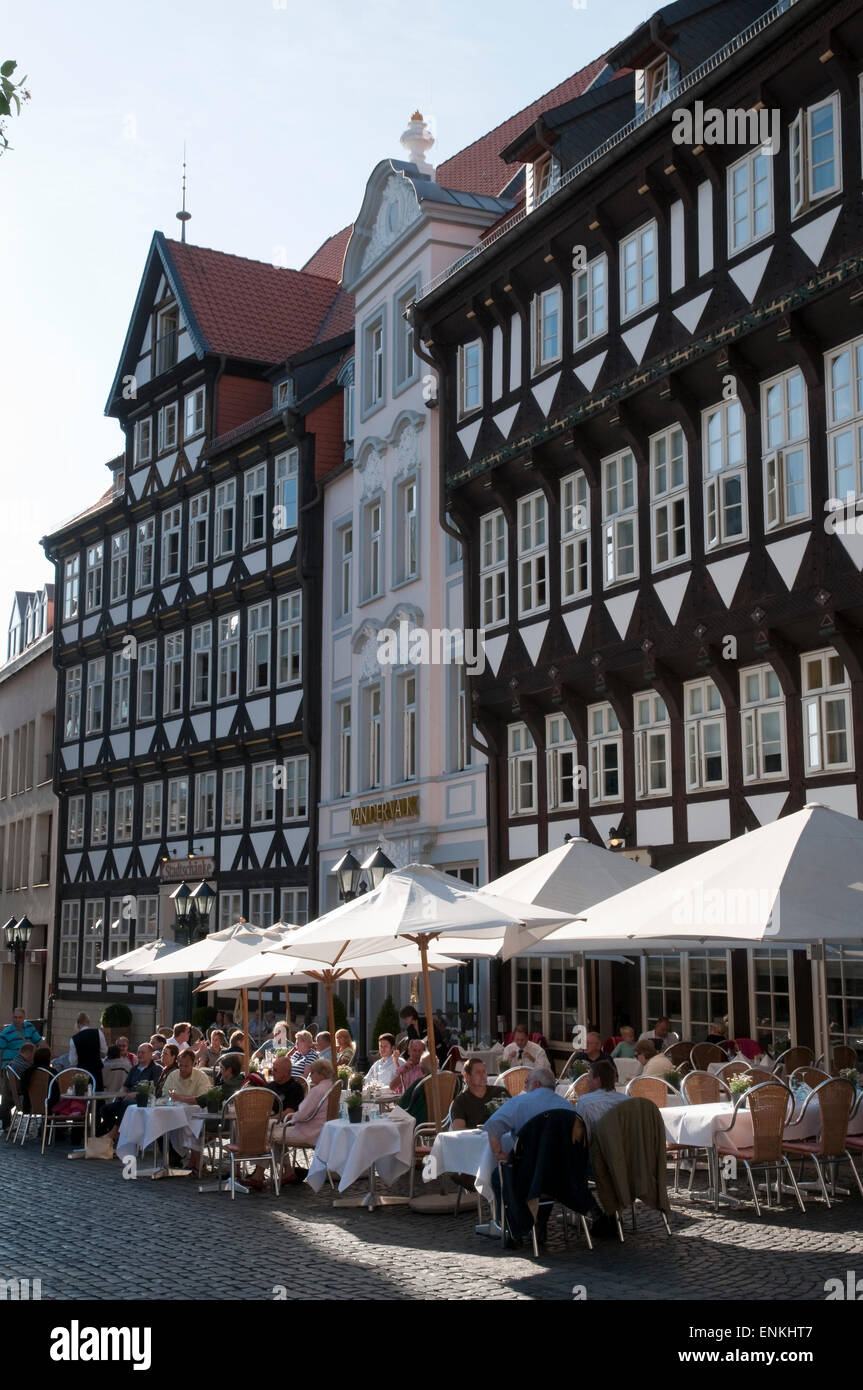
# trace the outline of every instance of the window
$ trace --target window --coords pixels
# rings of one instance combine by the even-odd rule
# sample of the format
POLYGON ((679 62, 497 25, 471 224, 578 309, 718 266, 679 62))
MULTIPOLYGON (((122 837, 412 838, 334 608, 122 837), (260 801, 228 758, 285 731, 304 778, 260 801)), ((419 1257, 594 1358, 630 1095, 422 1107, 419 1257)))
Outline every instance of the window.
POLYGON ((282 686, 295 683, 302 679, 302 591, 297 590, 278 599, 278 631, 277 635, 278 649, 278 684, 282 686))
POLYGON ((277 409, 282 410, 294 405, 296 402, 295 390, 293 378, 289 378, 278 383, 276 387, 276 405, 277 409))
POLYGON ((212 626, 209 622, 192 628, 191 639, 192 664, 191 679, 191 702, 194 707, 206 706, 211 703, 212 626))
POLYGON ((669 58, 665 56, 646 68, 644 75, 645 113, 649 115, 660 109, 670 100, 672 81, 669 58))
POLYGON ((167 635, 164 640, 164 682, 163 699, 164 713, 169 714, 179 713, 183 706, 183 662, 184 632, 167 635))
POLYGON ((681 1036, 684 1032, 682 1006, 683 1002, 682 979, 684 957, 683 953, 671 955, 649 955, 643 959, 642 969, 643 995, 648 1018, 668 1017, 672 1028, 681 1036))
POLYGON ((274 819, 274 768, 271 763, 255 765, 252 769, 252 786, 251 821, 252 825, 271 824, 274 819))
POLYGON ((187 834, 188 816, 188 777, 170 779, 168 783, 167 800, 167 835, 183 835, 187 834))
POLYGON ((289 923, 293 925, 305 925, 308 921, 308 888, 288 888, 281 890, 281 909, 280 918, 282 922, 289 923))
POLYGON ((863 339, 857 339, 826 355, 826 382, 828 441, 830 468, 829 485, 837 502, 847 506, 863 493, 863 339))
POLYGON ((364 567, 364 598, 368 600, 378 595, 382 590, 383 577, 382 568, 382 501, 374 500, 366 505, 363 510, 364 544, 363 549, 364 567))
POLYGON ((236 480, 232 479, 217 486, 215 492, 215 511, 214 554, 216 559, 233 554, 236 542, 235 525, 236 480))
POLYGON ((610 704, 605 703, 588 707, 588 742, 590 781, 590 803, 597 804, 621 800, 623 793, 622 770, 622 738, 617 717, 610 704))
POLYGON ((267 690, 270 684, 271 609, 269 601, 248 609, 247 661, 247 693, 251 694, 267 690))
POLYGON ((366 768, 367 776, 366 783, 369 790, 383 785, 383 738, 382 691, 379 685, 366 687, 364 699, 366 714, 366 745, 367 755, 366 768))
POLYGON ((859 953, 850 947, 828 946, 825 968, 826 974, 828 1024, 831 1036, 837 1041, 854 1044, 860 1034, 860 1021, 863 1016, 863 963, 859 958, 859 953))
POLYGON ((686 442, 682 430, 676 425, 650 438, 651 521, 653 569, 656 570, 689 558, 688 495, 688 471, 686 442))
POLYGON ((244 819, 244 791, 245 777, 243 768, 224 769, 222 776, 222 827, 228 829, 242 826, 244 819))
POLYGON ((80 920, 80 902, 63 902, 61 910, 61 932, 59 966, 60 977, 77 977, 78 967, 80 920))
POLYGON ((263 925, 270 925, 273 921, 273 904, 274 894, 272 889, 250 890, 249 899, 249 909, 251 922, 263 925))
POLYGON ((135 921, 135 941, 138 946, 149 940, 156 940, 158 925, 159 898, 154 896, 137 897, 135 901, 136 914, 135 921))
POLYGON ((399 686, 399 697, 401 708, 401 745, 400 768, 402 781, 411 781, 416 779, 417 773, 417 684, 415 672, 400 677, 399 686))
POLYGON ((397 582, 401 583, 416 578, 418 574, 419 546, 418 519, 418 485, 415 477, 399 485, 396 496, 397 532, 396 542, 397 546, 396 562, 397 582))
POLYGON ((470 726, 466 668, 463 664, 452 664, 449 668, 450 749, 449 760, 449 771, 462 771, 471 764, 470 726))
POLYGON ((80 724, 82 677, 82 666, 67 669, 65 681, 64 716, 64 741, 70 741, 78 738, 80 734, 80 724))
POLYGON ((195 827, 196 832, 211 832, 215 830, 217 773, 214 771, 197 774, 196 785, 195 827))
POLYGON ((104 956, 104 900, 87 900, 84 905, 84 920, 82 970, 82 977, 95 977, 97 973, 97 962, 104 956))
POLYGON ((578 969, 572 965, 570 958, 552 958, 540 960, 518 957, 511 962, 514 1016, 525 1021, 531 1032, 539 1032, 562 1048, 570 1049, 573 1029, 585 1015, 579 1007, 578 980, 578 969))
POLYGON ((746 457, 743 412, 739 400, 724 401, 702 413, 705 490, 705 549, 712 549, 744 539, 747 534, 745 463, 746 457))
POLYGON ((134 788, 118 788, 115 795, 114 841, 118 843, 129 842, 132 838, 134 802, 134 788))
POLYGON ((129 721, 130 667, 130 660, 120 652, 114 652, 112 668, 111 717, 111 729, 127 727, 129 721))
POLYGON ((792 217, 797 217, 809 209, 812 205, 841 190, 841 158, 839 101, 838 94, 834 94, 825 100, 800 111, 790 126, 790 168, 792 217))
POLYGON ((190 569, 205 565, 207 561, 210 494, 204 493, 190 499, 189 508, 189 554, 188 561, 190 569))
POLYGON ((354 364, 352 360, 347 366, 344 376, 343 399, 343 430, 345 445, 350 446, 354 439, 355 399, 354 364))
POLYGON ((64 563, 64 593, 63 613, 64 621, 68 621, 78 616, 79 608, 79 573, 80 557, 76 555, 67 559, 64 563))
POLYGON ((158 413, 158 452, 162 453, 177 448, 177 403, 171 403, 161 407, 158 413))
POLYGON ((511 816, 534 814, 537 808, 537 759, 535 743, 532 735, 525 724, 520 723, 508 726, 509 811, 511 816))
POLYGON ((308 816, 308 756, 301 756, 283 759, 283 812, 282 817, 284 821, 301 820, 308 816))
POLYGON ((66 845, 71 849, 83 847, 84 841, 85 798, 81 796, 69 798, 68 805, 66 845))
POLYGON ((180 569, 180 557, 182 514, 182 506, 177 506, 168 509, 163 515, 162 526, 162 545, 161 578, 163 582, 167 579, 179 577, 180 569))
POLYGON ((573 314, 574 346, 576 350, 606 333, 608 328, 607 311, 607 256, 602 254, 573 275, 573 314))
POLYGON ((176 306, 165 310, 158 315, 156 347, 156 375, 166 371, 177 363, 177 342, 179 326, 179 315, 176 306))
POLYGON ((349 523, 338 528, 336 534, 336 590, 335 601, 336 617, 344 617, 350 614, 352 605, 353 526, 349 523))
POLYGON ((276 500, 277 509, 274 533, 277 534, 284 530, 296 530, 298 522, 299 450, 294 448, 276 458, 275 463, 276 500))
POLYGON ((155 714, 157 643, 153 641, 141 645, 138 649, 137 674, 138 687, 137 692, 139 722, 153 720, 155 714))
POLYGON ((351 701, 341 701, 336 705, 335 720, 338 742, 338 752, 336 790, 336 797, 348 797, 351 792, 351 758, 352 752, 351 701))
POLYGON ((796 369, 761 385, 765 518, 765 527, 769 530, 807 518, 810 513, 808 489, 809 463, 807 396, 802 373, 796 369))
POLYGON ((382 403, 384 394, 384 331, 383 316, 379 317, 365 327, 363 339, 364 353, 363 380, 363 409, 367 413, 376 408, 382 403))
POLYGON ((669 795, 671 790, 670 725, 667 709, 661 697, 653 691, 634 696, 634 746, 637 799, 669 795))
POLYGON ((219 896, 219 925, 220 929, 232 926, 243 917, 243 896, 241 892, 221 892, 219 896))
POLYGON ((205 389, 201 387, 186 395, 184 405, 184 440, 187 441, 204 432, 205 411, 205 389))
POLYGON ((562 715, 551 715, 546 717, 546 733, 548 798, 549 810, 576 806, 578 802, 578 792, 581 785, 580 770, 578 766, 576 740, 568 719, 562 715))
POLYGON ((138 524, 137 531, 136 574, 136 591, 141 591, 152 587, 154 574, 155 522, 155 518, 150 518, 138 524))
POLYGON ((244 477, 244 536, 243 541, 245 548, 263 541, 266 535, 266 465, 262 464, 248 471, 244 477))
POLYGON ((150 417, 138 421, 135 427, 135 463, 140 464, 150 461, 152 454, 152 421, 150 417))
POLYGON ((109 791, 100 792, 94 792, 91 798, 91 816, 90 839, 91 845, 106 845, 108 841, 109 809, 109 791))
POLYGON ((478 340, 459 347, 458 361, 459 417, 464 416, 481 407, 482 403, 482 343, 478 340))
POLYGON ((544 494, 538 492, 518 501, 518 530, 519 616, 523 617, 545 609, 548 605, 547 582, 548 553, 547 542, 547 504, 544 494))
POLYGON ((163 788, 161 782, 151 782, 144 785, 142 791, 142 839, 161 839, 162 831, 162 810, 163 788))
POLYGON ((769 781, 771 777, 785 777, 785 701, 777 675, 771 666, 756 666, 741 672, 741 725, 743 744, 743 781, 769 781))
POLYGON ((238 612, 218 618, 218 697, 220 701, 233 699, 238 695, 239 638, 240 616, 238 612))
POLYGON ((652 220, 620 243, 620 283, 621 319, 626 320, 658 302, 657 237, 657 224, 652 220))
POLYGON ((725 744, 725 712, 719 692, 712 680, 702 680, 684 685, 686 717, 685 733, 687 756, 687 790, 693 791, 726 785, 725 744))
POLYGON ((557 169, 555 161, 550 153, 535 161, 532 167, 532 192, 531 207, 537 206, 557 185, 557 169))
POLYGON ((482 517, 480 521, 480 572, 482 627, 486 629, 508 622, 507 574, 507 529, 503 510, 497 510, 482 517))
POLYGON ((104 707, 104 692, 105 662, 103 658, 89 662, 87 669, 86 728, 87 734, 101 733, 103 729, 104 707))
POLYGON ((728 250, 729 256, 757 242, 774 231, 772 175, 773 160, 760 146, 746 155, 727 170, 728 225, 728 250))
POLYGON ((102 606, 102 585, 104 550, 102 541, 87 548, 86 557, 86 595, 85 608, 88 613, 102 606))
POLYGON ((129 535, 128 530, 112 535, 110 544, 111 548, 111 565, 110 598, 111 603, 115 603, 126 598, 128 589, 128 567, 129 535))
POLYGON ((638 573, 638 514, 634 456, 627 450, 602 461, 603 491, 603 554, 605 587, 636 577, 638 573))
POLYGON ((754 1028, 753 1037, 775 1057, 794 1043, 792 1020, 795 1016, 793 956, 788 950, 756 949, 747 951, 749 975, 750 1015, 754 1028))
POLYGON ((833 649, 806 654, 801 657, 802 675, 802 709, 806 776, 853 768, 853 745, 850 735, 852 724, 850 682, 842 661, 833 649))
POLYGON ((128 907, 123 898, 111 898, 109 902, 107 954, 110 960, 129 951, 130 944, 130 932, 131 918, 128 907))
POLYGON ((533 333, 533 369, 534 373, 559 360, 561 355, 561 292, 558 286, 535 295, 532 301, 533 333))
POLYGON ((417 368, 417 359, 414 352, 413 327, 405 314, 415 301, 417 293, 417 286, 413 285, 398 296, 395 302, 395 389, 399 390, 408 384, 414 378, 417 368))

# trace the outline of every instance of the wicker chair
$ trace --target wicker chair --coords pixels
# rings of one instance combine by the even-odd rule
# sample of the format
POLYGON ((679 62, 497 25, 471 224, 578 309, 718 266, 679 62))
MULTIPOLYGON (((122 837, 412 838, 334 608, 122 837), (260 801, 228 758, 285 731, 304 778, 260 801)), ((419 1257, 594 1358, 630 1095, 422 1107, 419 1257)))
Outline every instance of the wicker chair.
MULTIPOLYGON (((451 1107, 458 1088, 460 1079, 455 1072, 438 1072, 438 1098, 444 1117, 440 1123, 430 1122, 415 1125, 413 1140, 414 1153, 409 1178, 409 1196, 413 1198, 417 1161, 424 1161, 430 1152, 437 1134, 442 1130, 449 1128, 451 1121, 451 1107)), ((421 1088, 427 1093, 431 1085, 432 1076, 424 1077, 418 1084, 417 1091, 421 1088)), ((427 1095, 427 1114, 431 1109, 427 1095)))
MULTIPOLYGON (((805 1212, 805 1206, 789 1161, 783 1150, 783 1136, 785 1127, 794 1111, 794 1099, 790 1088, 774 1080, 751 1088, 737 1099, 729 1124, 719 1129, 714 1137, 717 1156, 729 1155, 743 1162, 749 1180, 757 1215, 762 1215, 754 1176, 755 1170, 764 1170, 767 1174, 767 1206, 771 1206, 770 1175, 775 1171, 780 1178, 783 1168, 788 1173, 801 1211, 805 1212), (748 1106, 752 1120, 753 1146, 744 1149, 730 1147, 722 1142, 722 1135, 732 1128, 742 1106, 748 1106)), ((718 1207, 718 1193, 714 1204, 718 1207)))
POLYGON ((5 1134, 5 1141, 16 1140, 18 1129, 24 1117, 21 1102, 21 1094, 19 1088, 19 1079, 16 1073, 9 1066, 4 1075, 5 1085, 8 1090, 11 1103, 11 1118, 5 1134))
POLYGON ((695 1070, 685 1075, 681 1083, 681 1093, 685 1103, 690 1105, 718 1103, 730 1099, 731 1094, 726 1082, 719 1077, 704 1071, 695 1070))
MULTIPOLYGON (((338 1119, 339 1115, 342 1087, 341 1081, 337 1080, 330 1085, 325 1094, 321 1099, 310 1119, 316 1118, 326 1106, 325 1123, 338 1119)), ((274 1142, 274 1147, 279 1150, 280 1162, 284 1164, 287 1150, 292 1149, 296 1152, 302 1152, 308 1167, 309 1161, 308 1156, 310 1151, 314 1146, 307 1143, 294 1143, 290 1137, 290 1128, 278 1130, 274 1142)))
MULTIPOLYGON (((834 1046, 832 1050, 832 1060, 831 1065, 832 1075, 837 1076, 843 1069, 857 1069, 857 1052, 851 1047, 843 1044, 834 1046)), ((819 1058, 816 1065, 824 1067, 825 1063, 823 1058, 819 1058)))
POLYGON ((727 1082, 733 1077, 745 1073, 749 1073, 750 1069, 749 1064, 744 1061, 737 1060, 729 1062, 722 1066, 718 1073, 719 1077, 727 1082))
POLYGON ((818 1086, 823 1082, 830 1079, 829 1073, 816 1067, 810 1066, 800 1066, 790 1076, 789 1081, 798 1080, 813 1089, 818 1086))
POLYGON ((23 1145, 29 1136, 31 1124, 38 1131, 41 1124, 45 1104, 54 1075, 49 1069, 39 1067, 35 1070, 30 1077, 27 1089, 29 1112, 19 1113, 19 1121, 16 1137, 23 1145))
POLYGON ((763 1068, 751 1066, 749 1069, 749 1074, 753 1079, 753 1085, 758 1083, 774 1081, 775 1077, 773 1073, 763 1068))
POLYGON ((511 1097, 520 1094, 524 1091, 527 1078, 531 1075, 532 1068, 526 1067, 515 1067, 507 1070, 499 1076, 498 1081, 507 1091, 511 1097))
POLYGON ((96 1090, 95 1079, 89 1072, 81 1068, 76 1067, 63 1070, 54 1078, 48 1090, 44 1104, 44 1115, 41 1152, 44 1154, 47 1142, 53 1143, 56 1130, 63 1129, 70 1131, 77 1126, 83 1125, 86 1136, 92 1093, 96 1090), (84 1116, 75 1116, 57 1115, 50 1113, 49 1106, 53 1094, 55 1102, 63 1099, 67 1089, 79 1080, 85 1080, 88 1090, 86 1095, 75 1099, 83 1099, 85 1103, 84 1116))
POLYGON ((701 1042, 693 1046, 690 1055, 691 1065, 695 1071, 706 1071, 710 1064, 726 1062, 726 1055, 720 1047, 711 1043, 701 1042))
POLYGON ((586 1072, 579 1076, 572 1084, 567 1091, 564 1098, 571 1103, 575 1105, 580 1097, 588 1092, 591 1079, 590 1073, 586 1072))
POLYGON ((275 1143, 270 1137, 270 1122, 274 1117, 277 1122, 281 1119, 282 1105, 280 1098, 267 1088, 249 1087, 237 1091, 231 1099, 234 1113, 233 1123, 234 1137, 226 1147, 230 1162, 230 1185, 231 1199, 235 1200, 235 1188, 238 1168, 244 1163, 251 1162, 256 1164, 269 1162, 276 1195, 279 1195, 281 1170, 276 1158, 275 1143))
POLYGON ((672 1063, 675 1069, 679 1069, 680 1065, 689 1063, 693 1046, 693 1043, 686 1041, 682 1041, 673 1044, 665 1050, 665 1054, 672 1063))
POLYGON ((639 1076, 631 1079, 627 1084, 625 1090, 626 1095, 644 1098, 652 1101, 660 1108, 664 1108, 667 1104, 669 1095, 679 1098, 679 1091, 663 1078, 652 1076, 639 1076))
POLYGON ((788 1076, 799 1067, 815 1065, 815 1055, 813 1050, 807 1047, 794 1047, 788 1049, 777 1058, 773 1069, 775 1074, 783 1073, 788 1076))
POLYGON ((827 1078, 807 1096, 800 1114, 799 1124, 803 1122, 809 1103, 817 1103, 820 1111, 820 1133, 815 1141, 786 1141, 782 1146, 784 1154, 798 1155, 801 1160, 801 1169, 806 1158, 811 1158, 815 1167, 822 1194, 829 1210, 831 1204, 821 1164, 827 1161, 830 1165, 831 1184, 835 1196, 835 1172, 839 1163, 847 1161, 852 1169, 861 1197, 863 1197, 863 1184, 848 1146, 847 1128, 850 1117, 856 1106, 856 1091, 852 1083, 844 1078, 827 1078))

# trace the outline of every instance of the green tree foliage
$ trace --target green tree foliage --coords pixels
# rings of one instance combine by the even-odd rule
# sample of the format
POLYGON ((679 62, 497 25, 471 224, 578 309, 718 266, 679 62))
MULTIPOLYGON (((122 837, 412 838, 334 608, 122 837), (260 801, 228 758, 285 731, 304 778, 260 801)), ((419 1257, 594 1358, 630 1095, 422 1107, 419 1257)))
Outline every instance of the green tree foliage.
POLYGON ((30 92, 24 88, 25 77, 18 82, 12 78, 18 63, 14 59, 0 63, 0 155, 10 148, 6 132, 6 121, 14 114, 20 114, 22 103, 30 100, 30 92))
POLYGON ((394 1037, 401 1031, 399 1017, 391 995, 388 995, 382 1005, 372 1032, 373 1042, 376 1046, 380 1033, 392 1033, 394 1037))
POLYGON ((344 1003, 339 995, 334 992, 333 1005, 334 1026, 336 1030, 349 1028, 347 1012, 344 1003))

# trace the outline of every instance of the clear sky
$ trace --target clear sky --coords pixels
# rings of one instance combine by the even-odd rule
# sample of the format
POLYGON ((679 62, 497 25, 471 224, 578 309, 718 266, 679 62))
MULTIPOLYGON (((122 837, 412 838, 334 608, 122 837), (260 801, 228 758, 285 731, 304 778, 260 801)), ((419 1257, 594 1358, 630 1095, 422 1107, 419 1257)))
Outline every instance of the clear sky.
POLYGON ((418 105, 437 135, 430 160, 440 162, 499 124, 620 40, 658 5, 642 0, 532 0, 157 0, 1 0, 0 61, 16 59, 33 98, 6 132, 14 149, 0 158, 0 613, 5 630, 14 588, 31 589, 53 577, 38 539, 98 498, 110 480, 104 464, 123 447, 119 426, 103 415, 153 230, 177 236, 182 146, 187 143, 190 242, 262 260, 299 267, 328 235, 354 220, 371 170, 384 156, 405 157, 398 138, 418 105))

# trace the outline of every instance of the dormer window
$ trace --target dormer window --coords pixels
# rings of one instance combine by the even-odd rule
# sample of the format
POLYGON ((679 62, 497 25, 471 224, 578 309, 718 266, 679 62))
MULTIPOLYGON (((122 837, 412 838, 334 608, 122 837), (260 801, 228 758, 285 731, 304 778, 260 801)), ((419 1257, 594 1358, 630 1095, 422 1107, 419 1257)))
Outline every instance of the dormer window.
POLYGON ((537 207, 556 186, 557 182, 557 167, 553 156, 549 153, 542 156, 533 163, 531 171, 532 175, 532 195, 530 201, 532 207, 537 207))
POLYGON ((175 306, 161 312, 158 316, 156 350, 156 373, 160 374, 172 368, 177 363, 177 342, 179 327, 179 314, 175 306))
POLYGON ((295 392, 293 378, 288 378, 276 384, 276 404, 278 409, 283 409, 295 405, 295 392))
POLYGON ((664 56, 645 69, 645 111, 649 115, 658 110, 670 100, 671 82, 670 60, 668 56, 664 56))

